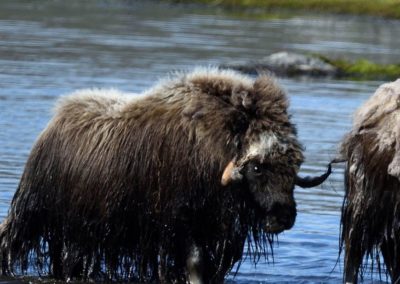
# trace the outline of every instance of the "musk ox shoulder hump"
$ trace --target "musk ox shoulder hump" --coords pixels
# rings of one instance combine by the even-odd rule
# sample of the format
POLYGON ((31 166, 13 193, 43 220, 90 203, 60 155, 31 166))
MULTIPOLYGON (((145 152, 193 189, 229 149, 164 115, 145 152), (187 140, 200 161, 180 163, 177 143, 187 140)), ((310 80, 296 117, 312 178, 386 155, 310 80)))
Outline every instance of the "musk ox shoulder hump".
MULTIPOLYGON (((60 99, 56 107, 56 113, 55 117, 77 123, 83 120, 87 123, 96 119, 100 121, 110 121, 120 118, 124 118, 153 117, 165 117, 173 113, 182 115, 182 122, 187 119, 194 121, 203 121, 199 124, 207 125, 213 122, 226 124, 232 122, 237 126, 238 113, 245 115, 246 125, 250 125, 253 121, 260 125, 286 125, 290 123, 287 113, 288 103, 285 92, 281 89, 272 77, 263 75, 254 79, 231 70, 221 70, 217 68, 196 68, 192 72, 182 73, 176 73, 161 81, 154 87, 140 95, 124 93, 113 89, 88 89, 75 92, 60 99)), ((200 125, 200 133, 205 133, 200 125)))
POLYGON ((258 118, 268 117, 274 119, 276 115, 286 114, 288 103, 286 95, 273 77, 265 75, 261 75, 255 79, 232 70, 223 70, 216 68, 196 68, 192 72, 186 73, 176 73, 161 82, 153 88, 146 92, 145 94, 158 96, 171 102, 184 101, 194 108, 198 107, 199 99, 204 103, 207 98, 203 95, 207 95, 209 101, 218 98, 220 103, 228 104, 242 111, 253 114, 257 114, 258 118))
POLYGON ((380 86, 376 91, 355 113, 352 131, 346 136, 341 146, 341 153, 347 155, 345 154, 357 140, 358 135, 364 135, 368 134, 376 136, 377 144, 381 152, 392 147, 400 136, 400 78, 399 80, 390 83, 386 83, 380 86))
POLYGON ((248 89, 251 89, 253 85, 253 80, 249 77, 232 70, 223 70, 216 68, 202 68, 198 67, 190 72, 175 72, 166 78, 162 80, 154 87, 147 92, 150 94, 159 94, 167 90, 183 88, 198 88, 199 90, 208 86, 209 88, 212 83, 214 89, 233 89, 242 86, 248 89))
POLYGON ((137 100, 142 96, 135 94, 124 93, 114 89, 82 89, 60 98, 56 105, 55 110, 56 115, 63 115, 72 116, 75 114, 79 116, 89 115, 107 118, 115 118, 120 116, 123 109, 128 103, 137 100))
MULTIPOLYGON (((390 83, 386 83, 380 86, 372 96, 359 108, 355 114, 354 119, 354 127, 359 129, 360 128, 364 128, 374 126, 387 119, 388 115, 395 114, 399 114, 395 111, 400 108, 400 78, 398 80, 390 83)), ((395 115, 394 118, 398 118, 398 115, 395 115)), ((385 121, 386 125, 389 121, 385 121)))

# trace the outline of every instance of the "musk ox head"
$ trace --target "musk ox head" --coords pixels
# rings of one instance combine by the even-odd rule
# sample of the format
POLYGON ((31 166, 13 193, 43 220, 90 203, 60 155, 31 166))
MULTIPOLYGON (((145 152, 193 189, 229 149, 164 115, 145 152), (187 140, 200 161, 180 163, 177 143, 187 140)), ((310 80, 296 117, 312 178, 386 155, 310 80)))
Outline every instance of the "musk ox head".
POLYGON ((256 134, 252 133, 248 135, 257 138, 248 142, 242 156, 230 162, 225 169, 222 178, 221 182, 224 186, 230 183, 236 183, 246 189, 253 204, 263 216, 263 220, 264 230, 269 233, 279 233, 292 227, 294 223, 296 215, 296 205, 293 194, 295 184, 304 187, 310 187, 319 185, 328 177, 331 171, 330 164, 327 172, 319 177, 312 178, 310 177, 302 178, 297 175, 300 165, 303 160, 302 150, 295 136, 296 135, 282 136, 273 132, 266 131, 256 134))
POLYGON ((244 187, 252 204, 257 208, 258 213, 264 216, 264 229, 270 233, 278 233, 293 226, 296 215, 296 206, 293 195, 296 176, 303 158, 301 148, 294 135, 287 137, 283 137, 272 131, 266 131, 256 134, 252 133, 248 135, 256 138, 247 142, 242 155, 229 163, 225 170, 221 181, 224 186, 230 183, 236 183, 240 186, 244 187))
MULTIPOLYGON (((323 182, 329 174, 330 170, 321 177, 313 178, 300 178, 297 174, 303 161, 302 147, 296 138, 296 130, 287 112, 288 102, 284 91, 278 86, 273 78, 265 75, 254 80, 226 71, 227 73, 220 73, 211 80, 204 76, 190 82, 203 93, 215 93, 228 104, 234 107, 234 111, 227 110, 224 123, 231 121, 231 132, 227 139, 226 145, 233 144, 231 158, 226 164, 221 177, 221 184, 234 190, 241 190, 258 217, 262 220, 261 225, 267 233, 278 233, 293 226, 296 215, 296 206, 293 194, 295 184, 305 187, 315 186, 323 182)), ((209 114, 202 108, 198 106, 186 112, 193 118, 198 120, 206 115, 215 116, 214 112, 209 114)), ((205 129, 197 130, 197 134, 201 133, 205 129)), ((224 137, 223 131, 217 135, 224 137)), ((219 124, 218 119, 214 121, 219 124)))
POLYGON ((345 251, 344 272, 345 281, 351 283, 357 282, 358 275, 363 272, 363 263, 366 259, 377 260, 379 269, 379 254, 382 254, 388 273, 391 277, 393 282, 399 282, 400 276, 400 187, 400 79, 394 82, 382 85, 368 101, 363 104, 355 114, 353 128, 347 135, 341 145, 341 154, 347 161, 347 166, 345 172, 345 197, 343 205, 341 222, 342 226, 341 242, 345 251))

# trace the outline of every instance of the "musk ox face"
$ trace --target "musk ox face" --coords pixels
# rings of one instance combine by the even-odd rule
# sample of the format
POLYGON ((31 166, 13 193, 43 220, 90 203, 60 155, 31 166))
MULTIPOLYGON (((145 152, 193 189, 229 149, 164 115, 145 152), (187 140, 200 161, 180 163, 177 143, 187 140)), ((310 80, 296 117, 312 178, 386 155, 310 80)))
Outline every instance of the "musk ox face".
POLYGON ((244 187, 247 187, 250 197, 253 201, 256 207, 264 217, 262 218, 265 231, 269 233, 278 233, 293 226, 296 215, 296 206, 293 195, 295 178, 298 170, 302 161, 301 147, 293 135, 283 139, 272 132, 263 132, 256 141, 250 144, 244 156, 239 162, 240 172, 243 177, 244 187))
MULTIPOLYGON (((284 138, 275 132, 269 131, 265 131, 260 134, 248 134, 252 138, 245 148, 241 157, 236 161, 232 161, 225 171, 224 176, 229 176, 230 181, 236 182, 240 188, 247 192, 248 198, 262 221, 261 227, 268 233, 279 233, 292 227, 295 221, 296 213, 296 204, 293 196, 297 172, 303 159, 301 146, 294 135, 285 136, 284 138)), ((226 185, 229 181, 223 178, 222 183, 226 185)))
POLYGON ((261 163, 259 159, 255 158, 247 162, 243 167, 242 173, 249 192, 254 204, 258 209, 263 216, 264 214, 263 223, 264 230, 269 233, 279 233, 292 227, 295 221, 296 213, 296 206, 293 195, 294 185, 293 181, 286 184, 283 179, 287 179, 270 163, 261 163))

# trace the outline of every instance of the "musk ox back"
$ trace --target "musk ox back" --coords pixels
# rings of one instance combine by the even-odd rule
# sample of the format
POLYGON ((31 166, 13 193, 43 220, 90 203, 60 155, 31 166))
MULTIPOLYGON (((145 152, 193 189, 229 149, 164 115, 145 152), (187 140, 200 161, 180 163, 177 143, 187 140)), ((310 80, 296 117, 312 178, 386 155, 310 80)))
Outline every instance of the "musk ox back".
POLYGON ((394 82, 382 85, 376 92, 355 114, 353 129, 346 137, 341 147, 341 153, 347 161, 347 167, 345 171, 345 199, 342 212, 342 244, 345 250, 345 281, 351 283, 357 282, 358 274, 364 269, 363 260, 367 257, 377 260, 380 268, 379 256, 381 252, 388 273, 393 282, 398 282, 400 275, 400 143, 400 79, 394 82))
POLYGON ((296 214, 293 192, 296 182, 303 186, 312 186, 322 182, 326 175, 316 179, 301 179, 296 175, 303 160, 302 149, 296 138, 296 132, 287 115, 288 102, 284 93, 270 77, 261 76, 254 80, 230 71, 221 71, 217 69, 202 69, 179 75, 163 82, 139 97, 125 95, 116 91, 88 90, 77 92, 60 100, 54 116, 33 147, 7 217, 1 226, 0 234, 3 257, 3 272, 24 272, 30 267, 60 279, 77 278, 112 281, 117 280, 208 283, 222 281, 235 262, 241 259, 246 238, 258 252, 264 250, 272 235, 292 227, 296 214))

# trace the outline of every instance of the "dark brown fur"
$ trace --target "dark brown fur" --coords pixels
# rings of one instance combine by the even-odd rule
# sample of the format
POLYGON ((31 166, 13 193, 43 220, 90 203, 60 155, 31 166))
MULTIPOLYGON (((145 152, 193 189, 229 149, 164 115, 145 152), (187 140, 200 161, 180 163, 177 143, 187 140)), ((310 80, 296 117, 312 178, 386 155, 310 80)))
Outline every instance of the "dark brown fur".
POLYGON ((344 281, 352 283, 357 282, 358 275, 364 271, 363 261, 369 258, 375 262, 381 272, 383 268, 379 262, 379 254, 382 254, 387 271, 393 282, 398 281, 400 276, 400 204, 399 157, 400 153, 398 144, 400 136, 399 126, 400 120, 400 80, 393 83, 381 86, 374 95, 356 112, 353 130, 349 133, 343 142, 341 152, 347 162, 345 174, 345 198, 342 211, 342 235, 341 240, 345 250, 345 260, 344 281))
POLYGON ((286 201, 295 210, 293 196, 294 179, 303 159, 300 146, 295 137, 295 130, 288 117, 286 96, 270 77, 262 76, 253 81, 232 72, 211 69, 181 75, 154 88, 138 99, 104 91, 84 91, 61 100, 55 115, 34 146, 30 155, 7 218, 1 226, 4 271, 25 272, 30 266, 41 273, 48 273, 57 278, 81 278, 85 279, 184 282, 187 276, 186 265, 188 250, 193 243, 200 248, 204 258, 204 279, 208 282, 220 282, 236 262, 241 259, 245 241, 251 233, 252 247, 259 251, 264 250, 271 236, 263 230, 264 213, 244 184, 232 184, 224 188, 220 182, 225 166, 233 159, 246 162, 246 152, 262 133, 272 133, 285 143, 284 151, 277 146, 260 158, 272 162, 275 171, 270 178, 283 191, 275 193, 267 192, 261 205, 274 200, 286 201))

